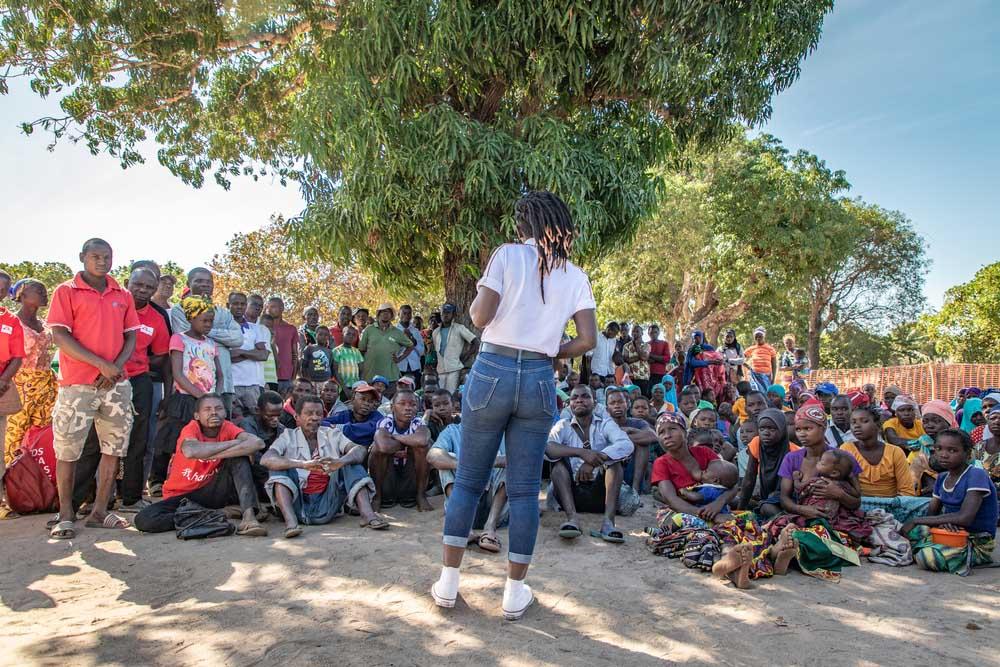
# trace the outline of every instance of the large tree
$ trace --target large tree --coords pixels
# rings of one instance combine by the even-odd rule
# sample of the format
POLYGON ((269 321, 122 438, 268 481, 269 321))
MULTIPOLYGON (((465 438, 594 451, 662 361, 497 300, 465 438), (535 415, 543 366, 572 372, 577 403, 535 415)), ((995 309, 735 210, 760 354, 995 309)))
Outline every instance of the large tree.
POLYGON ((795 81, 801 59, 816 45, 830 0, 685 1, 651 2, 418 0, 413 2, 295 0, 230 4, 208 0, 9 0, 2 10, 0 87, 11 77, 27 76, 38 95, 60 95, 61 116, 25 120, 25 132, 38 127, 85 142, 93 152, 109 152, 127 165, 141 160, 140 142, 153 137, 160 143, 159 160, 181 178, 198 186, 209 171, 224 185, 235 175, 269 172, 300 180, 309 205, 291 230, 296 250, 305 257, 342 262, 356 257, 384 284, 408 287, 435 276, 459 305, 467 304, 490 247, 513 236, 512 203, 525 189, 548 188, 565 197, 581 230, 579 253, 585 257, 626 239, 655 203, 655 187, 647 169, 692 140, 709 141, 729 133, 733 120, 756 124, 768 118, 772 96, 795 81))
POLYGON ((922 318, 921 323, 939 353, 957 362, 974 363, 1000 363, 1000 261, 981 268, 969 282, 952 287, 946 292, 944 304, 940 311, 922 318))
POLYGON ((817 263, 828 262, 830 241, 827 237, 829 219, 840 212, 836 197, 849 187, 843 173, 829 170, 817 157, 804 151, 791 154, 775 137, 764 135, 751 140, 741 136, 716 150, 688 152, 682 169, 659 172, 662 194, 656 215, 640 226, 635 242, 603 259, 593 271, 595 292, 605 315, 665 322, 667 330, 684 337, 693 329, 703 329, 713 342, 721 328, 738 322, 750 312, 785 307, 790 286, 802 285, 817 263))

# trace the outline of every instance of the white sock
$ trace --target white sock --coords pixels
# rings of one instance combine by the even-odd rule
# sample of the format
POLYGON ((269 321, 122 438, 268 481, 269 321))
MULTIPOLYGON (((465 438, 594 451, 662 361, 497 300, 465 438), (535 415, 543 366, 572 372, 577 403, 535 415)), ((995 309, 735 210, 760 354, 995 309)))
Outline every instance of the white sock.
POLYGON ((457 596, 459 585, 459 576, 460 572, 459 568, 443 566, 441 572, 436 589, 437 592, 440 596, 451 599, 457 596))
POLYGON ((523 580, 515 580, 508 577, 506 580, 503 598, 503 608, 507 610, 515 611, 523 608, 531 598, 531 589, 525 584, 523 580))

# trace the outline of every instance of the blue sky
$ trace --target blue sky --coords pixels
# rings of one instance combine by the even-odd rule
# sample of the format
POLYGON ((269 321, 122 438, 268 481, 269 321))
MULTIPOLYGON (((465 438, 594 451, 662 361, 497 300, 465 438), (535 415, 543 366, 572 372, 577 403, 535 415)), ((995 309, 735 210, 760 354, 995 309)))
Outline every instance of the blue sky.
MULTIPOLYGON (((947 287, 969 280, 981 265, 1000 259, 1000 186, 1000 137, 995 119, 1000 112, 1000 4, 986 0, 937 3, 929 0, 842 0, 827 18, 819 47, 804 63, 801 79, 775 99, 772 120, 762 129, 779 137, 791 149, 805 148, 825 159, 829 167, 846 170, 856 196, 906 213, 928 243, 932 262, 926 290, 930 306, 938 307, 947 287)), ((296 187, 237 179, 228 193, 211 182, 198 191, 185 185, 157 164, 154 151, 147 154, 148 164, 123 170, 111 156, 92 157, 84 147, 63 143, 50 153, 43 133, 26 138, 17 129, 20 120, 58 111, 53 100, 40 100, 21 86, 12 86, 11 95, 0 99, 0 192, 8 221, 17 222, 14 233, 5 234, 0 261, 59 260, 75 266, 79 245, 88 236, 99 235, 111 241, 121 262, 152 255, 157 260, 173 259, 186 267, 205 262, 223 249, 233 234, 263 226, 274 212, 294 216, 303 206, 296 187), (151 244, 153 229, 170 229, 151 244)))

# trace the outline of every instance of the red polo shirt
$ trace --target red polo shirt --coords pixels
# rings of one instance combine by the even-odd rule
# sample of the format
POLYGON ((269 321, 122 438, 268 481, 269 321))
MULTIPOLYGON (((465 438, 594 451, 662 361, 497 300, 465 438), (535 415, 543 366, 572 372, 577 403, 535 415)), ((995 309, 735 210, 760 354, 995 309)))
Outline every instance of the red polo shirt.
MULTIPOLYGON (((99 292, 84 282, 81 271, 72 279, 56 287, 52 297, 47 322, 48 327, 64 327, 85 349, 112 363, 124 346, 124 333, 139 329, 141 325, 130 293, 119 286, 110 275, 106 276, 106 287, 104 292, 99 292)), ((93 384, 99 375, 98 369, 90 364, 75 359, 68 354, 60 354, 60 386, 93 384)))
POLYGON ((170 336, 169 336, 166 323, 162 315, 148 304, 145 307, 136 311, 140 324, 137 334, 135 351, 126 363, 124 369, 128 378, 136 377, 149 371, 150 364, 149 357, 168 354, 170 336))
POLYGON ((25 354, 22 324, 18 317, 6 309, 0 306, 0 374, 4 371, 11 360, 15 358, 24 358, 25 354))
MULTIPOLYGON (((649 342, 650 353, 658 355, 668 359, 670 355, 670 350, 669 343, 663 339, 649 342)), ((649 361, 650 374, 660 375, 664 375, 666 372, 667 361, 659 362, 649 361)))

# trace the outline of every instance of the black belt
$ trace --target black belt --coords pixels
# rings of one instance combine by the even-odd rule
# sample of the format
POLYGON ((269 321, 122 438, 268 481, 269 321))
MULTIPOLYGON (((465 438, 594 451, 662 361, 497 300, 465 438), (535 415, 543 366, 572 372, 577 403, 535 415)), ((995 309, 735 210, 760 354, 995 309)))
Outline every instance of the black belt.
POLYGON ((519 358, 523 360, 538 360, 542 359, 549 360, 549 356, 543 353, 523 350, 506 346, 483 342, 480 346, 480 352, 488 353, 513 358, 519 358))

